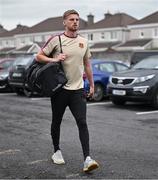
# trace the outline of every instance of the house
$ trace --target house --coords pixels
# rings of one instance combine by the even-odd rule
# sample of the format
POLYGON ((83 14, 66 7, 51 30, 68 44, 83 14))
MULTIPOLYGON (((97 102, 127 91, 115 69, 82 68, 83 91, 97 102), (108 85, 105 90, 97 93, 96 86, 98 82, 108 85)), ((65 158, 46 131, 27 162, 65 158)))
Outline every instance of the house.
MULTIPOLYGON (((92 57, 97 58, 107 58, 123 60, 130 60, 131 52, 136 50, 155 49, 158 47, 158 12, 156 12, 143 18, 139 20, 125 13, 119 13, 112 14, 108 12, 104 14, 104 18, 94 23, 94 15, 90 14, 87 17, 87 22, 80 17, 80 28, 79 33, 88 39, 90 47, 92 53, 92 57)), ((62 17, 60 16, 58 17, 52 17, 42 21, 35 25, 30 27, 19 25, 13 30, 0 33, 0 54, 9 48, 12 49, 5 52, 9 53, 9 52, 18 54, 23 53, 35 53, 39 51, 39 50, 50 36, 65 31, 62 22, 62 17)))
MULTIPOLYGON (((129 24, 135 21, 136 21, 136 19, 130 16, 123 13, 118 13, 113 15, 109 13, 106 13, 104 19, 98 22, 94 23, 94 17, 92 14, 88 15, 88 20, 86 21, 80 18, 80 32, 83 36, 87 37, 91 44, 93 44, 97 42, 113 41, 117 41, 124 42, 128 33, 128 31, 126 28, 127 24, 129 24)), ((50 36, 57 33, 63 32, 64 28, 62 22, 62 17, 52 17, 54 18, 49 18, 29 28, 25 26, 19 25, 14 29, 8 32, 2 33, 0 35, 0 42, 1 40, 0 48, 9 47, 13 47, 20 48, 26 45, 29 45, 34 43, 35 42, 43 42, 47 40, 49 36, 50 36)))
POLYGON ((8 32, 7 31, 7 30, 2 27, 4 26, 0 25, 0 33, 8 32))
POLYGON ((129 33, 129 31, 126 26, 138 20, 124 13, 119 13, 113 14, 107 13, 104 15, 104 19, 101 20, 95 23, 92 23, 86 27, 84 31, 81 32, 86 34, 84 35, 87 36, 88 39, 90 43, 107 42, 124 42, 128 39, 129 33))
POLYGON ((12 48, 12 47, 16 48, 18 44, 17 39, 15 37, 16 35, 21 33, 21 34, 25 33, 25 31, 29 29, 29 27, 20 25, 19 23, 17 26, 17 27, 10 31, 7 31, 0 33, 0 49, 5 48, 12 48))
MULTIPOLYGON (((0 49, 6 47, 11 47, 22 48, 22 47, 27 45, 31 45, 35 42, 44 42, 52 35, 61 32, 63 32, 64 28, 62 22, 62 17, 56 17, 52 18, 49 18, 29 28, 25 26, 19 25, 14 29, 10 31, 3 33, 0 34, 0 49)), ((86 24, 86 23, 87 22, 82 19, 80 19, 80 25, 81 29, 85 28, 86 24)))
POLYGON ((130 32, 129 40, 122 44, 117 48, 118 51, 121 50, 127 51, 132 50, 130 51, 136 50, 140 50, 157 49, 158 51, 158 11, 145 17, 127 26, 130 32))

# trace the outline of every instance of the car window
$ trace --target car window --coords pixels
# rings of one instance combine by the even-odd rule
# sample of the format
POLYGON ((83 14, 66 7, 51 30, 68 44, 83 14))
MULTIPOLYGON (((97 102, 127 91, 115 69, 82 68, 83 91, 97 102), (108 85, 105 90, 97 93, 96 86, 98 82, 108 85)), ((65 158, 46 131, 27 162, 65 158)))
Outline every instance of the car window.
POLYGON ((135 69, 141 69, 139 68, 148 69, 158 69, 158 56, 151 56, 151 57, 144 59, 143 60, 139 62, 131 68, 135 69))
POLYGON ((94 67, 99 70, 99 64, 95 64, 94 67))
POLYGON ((100 64, 100 70, 106 72, 114 72, 115 70, 115 69, 112 63, 107 63, 109 62, 100 64))
POLYGON ((132 66, 144 59, 145 59, 152 56, 158 55, 158 51, 152 51, 148 50, 150 51, 141 51, 135 52, 132 54, 130 62, 132 66))
POLYGON ((4 69, 6 69, 10 67, 10 65, 14 62, 10 61, 4 61, 4 62, 0 64, 0 66, 4 69))
POLYGON ((33 60, 32 57, 28 57, 24 58, 17 58, 13 65, 15 66, 18 65, 25 65, 23 66, 27 65, 33 60))
POLYGON ((122 71, 128 69, 128 67, 122 64, 117 63, 115 64, 116 66, 117 71, 122 71))

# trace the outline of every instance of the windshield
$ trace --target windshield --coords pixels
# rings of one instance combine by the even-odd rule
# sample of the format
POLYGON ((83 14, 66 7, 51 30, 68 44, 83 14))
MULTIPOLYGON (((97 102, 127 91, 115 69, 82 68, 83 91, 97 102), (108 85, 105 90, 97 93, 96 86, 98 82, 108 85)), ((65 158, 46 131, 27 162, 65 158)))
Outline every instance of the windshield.
POLYGON ((14 61, 12 60, 8 61, 5 61, 1 63, 0 62, 0 67, 3 69, 7 69, 12 65, 14 61))
POLYGON ((151 56, 151 57, 144 59, 136 64, 136 65, 133 66, 132 69, 158 69, 158 56, 151 56))
POLYGON ((31 57, 27 57, 23 58, 17 58, 13 65, 15 66, 18 65, 24 65, 24 66, 30 63, 31 61, 32 63, 33 58, 31 57))

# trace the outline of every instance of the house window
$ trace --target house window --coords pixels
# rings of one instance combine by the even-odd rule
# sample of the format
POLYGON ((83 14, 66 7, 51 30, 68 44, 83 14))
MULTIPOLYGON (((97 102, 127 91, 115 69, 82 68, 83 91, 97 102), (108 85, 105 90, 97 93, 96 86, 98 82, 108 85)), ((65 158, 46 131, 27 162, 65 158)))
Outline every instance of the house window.
POLYGON ((8 40, 7 42, 6 40, 5 45, 8 46, 9 44, 8 40))
POLYGON ((117 39, 117 32, 115 31, 111 31, 110 33, 111 39, 117 39))
POLYGON ((155 28, 154 31, 154 36, 157 37, 158 37, 158 28, 155 28))
POLYGON ((34 36, 31 36, 30 39, 31 42, 34 42, 34 36))
POLYGON ((21 38, 21 40, 20 40, 23 45, 25 42, 25 38, 21 38))
POLYGON ((41 42, 42 41, 42 37, 40 36, 35 36, 34 41, 37 42, 41 42))
POLYGON ((144 38, 144 33, 141 29, 140 34, 140 38, 144 38))
POLYGON ((105 33, 103 31, 101 34, 101 39, 105 39, 105 33))
POLYGON ((88 34, 88 40, 92 41, 93 39, 93 34, 88 34))
POLYGON ((45 41, 45 37, 43 35, 42 37, 42 42, 44 42, 45 41))

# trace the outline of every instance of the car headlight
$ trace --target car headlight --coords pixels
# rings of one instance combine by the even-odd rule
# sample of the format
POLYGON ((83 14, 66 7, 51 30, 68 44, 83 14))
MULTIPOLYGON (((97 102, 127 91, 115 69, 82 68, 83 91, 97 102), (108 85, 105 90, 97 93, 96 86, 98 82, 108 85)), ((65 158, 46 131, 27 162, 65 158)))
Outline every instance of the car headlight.
POLYGON ((109 83, 112 84, 112 76, 110 76, 109 79, 109 83))
POLYGON ((3 80, 7 78, 8 74, 1 74, 0 76, 0 80, 3 80))
POLYGON ((137 77, 135 81, 135 83, 138 83, 146 81, 151 79, 156 75, 154 74, 150 75, 149 75, 141 77, 137 77))

